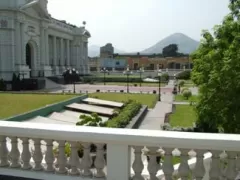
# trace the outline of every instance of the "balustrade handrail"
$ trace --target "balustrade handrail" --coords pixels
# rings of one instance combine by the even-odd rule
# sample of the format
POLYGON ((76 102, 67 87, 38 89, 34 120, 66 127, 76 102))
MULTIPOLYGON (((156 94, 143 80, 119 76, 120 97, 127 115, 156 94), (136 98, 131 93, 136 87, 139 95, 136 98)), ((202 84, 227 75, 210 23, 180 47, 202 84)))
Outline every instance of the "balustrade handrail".
POLYGON ((166 131, 146 130, 122 129, 105 128, 93 127, 86 127, 66 125, 49 124, 35 123, 28 123, 16 122, 2 121, 0 124, 0 135, 15 137, 26 137, 44 139, 64 140, 69 141, 76 141, 89 142, 100 143, 125 145, 138 146, 154 146, 174 148, 195 149, 213 150, 217 150, 236 151, 240 149, 240 135, 228 134, 221 134, 199 133, 177 132, 166 131))

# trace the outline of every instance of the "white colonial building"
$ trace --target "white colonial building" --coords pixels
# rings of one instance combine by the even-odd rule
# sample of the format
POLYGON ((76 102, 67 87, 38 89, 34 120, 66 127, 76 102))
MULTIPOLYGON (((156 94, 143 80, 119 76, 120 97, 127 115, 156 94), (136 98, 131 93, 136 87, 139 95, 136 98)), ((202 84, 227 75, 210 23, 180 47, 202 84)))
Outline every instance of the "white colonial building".
POLYGON ((34 77, 44 77, 61 75, 65 69, 69 67, 77 69, 80 74, 87 74, 89 70, 88 65, 88 38, 90 38, 90 34, 84 27, 79 27, 66 23, 66 21, 62 21, 52 18, 48 11, 47 7, 48 1, 46 0, 1 0, 0 3, 0 79, 11 80, 13 73, 20 73, 25 75, 25 78, 34 77))

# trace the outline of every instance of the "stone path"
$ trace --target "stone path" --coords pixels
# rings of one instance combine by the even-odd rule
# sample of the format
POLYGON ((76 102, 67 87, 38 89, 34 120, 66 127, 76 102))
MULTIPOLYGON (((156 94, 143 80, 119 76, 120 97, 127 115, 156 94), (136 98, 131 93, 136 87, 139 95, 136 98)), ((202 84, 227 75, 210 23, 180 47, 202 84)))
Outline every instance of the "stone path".
MULTIPOLYGON (((139 125, 139 129, 157 130, 161 130, 161 125, 163 125, 164 124, 165 116, 168 113, 172 112, 172 106, 174 99, 174 97, 172 93, 171 92, 165 93, 165 92, 161 94, 161 102, 157 102, 156 107, 155 105, 154 109, 150 109, 144 120, 142 122, 140 126, 139 125)), ((174 85, 174 81, 172 80, 171 79, 166 87, 166 88, 173 89, 174 85)))
POLYGON ((163 126, 166 113, 168 113, 172 112, 172 105, 170 101, 171 101, 171 95, 167 94, 162 94, 162 101, 157 103, 154 109, 150 109, 148 113, 143 121, 140 126, 139 129, 159 130, 161 129, 161 126, 162 124, 163 126))

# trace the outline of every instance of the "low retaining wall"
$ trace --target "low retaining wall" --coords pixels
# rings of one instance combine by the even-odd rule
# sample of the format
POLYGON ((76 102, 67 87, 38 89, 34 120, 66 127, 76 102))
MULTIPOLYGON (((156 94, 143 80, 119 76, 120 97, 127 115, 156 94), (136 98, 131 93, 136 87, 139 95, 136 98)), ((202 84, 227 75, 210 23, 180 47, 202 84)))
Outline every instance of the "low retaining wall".
POLYGON ((175 112, 176 108, 176 105, 172 104, 172 107, 170 111, 165 114, 164 123, 169 123, 170 122, 169 118, 170 120, 170 115, 175 112))
POLYGON ((148 106, 144 105, 143 105, 139 112, 132 120, 127 126, 126 128, 129 129, 138 129, 143 120, 146 115, 148 111, 148 106))
POLYGON ((53 112, 59 112, 63 110, 65 106, 74 103, 79 102, 84 99, 88 97, 87 95, 81 95, 83 96, 75 97, 74 98, 61 102, 50 105, 47 106, 42 108, 31 111, 23 114, 8 118, 9 119, 3 119, 6 121, 17 121, 19 122, 36 117, 37 116, 43 116, 43 117, 48 115, 52 113, 53 112))

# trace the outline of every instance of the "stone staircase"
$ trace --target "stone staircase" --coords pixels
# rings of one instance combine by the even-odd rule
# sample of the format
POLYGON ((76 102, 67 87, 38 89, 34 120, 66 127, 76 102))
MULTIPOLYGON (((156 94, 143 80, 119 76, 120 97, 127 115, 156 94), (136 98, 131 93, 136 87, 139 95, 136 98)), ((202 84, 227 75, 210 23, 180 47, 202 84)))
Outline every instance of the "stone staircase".
POLYGON ((114 112, 115 107, 113 107, 123 103, 119 103, 113 102, 112 103, 112 107, 106 107, 106 103, 109 102, 110 105, 111 103, 110 101, 104 101, 96 99, 90 98, 88 98, 89 102, 89 104, 87 100, 83 102, 75 103, 70 104, 65 106, 63 110, 60 112, 53 112, 47 116, 46 117, 38 116, 34 117, 23 122, 41 123, 50 124, 61 124, 72 125, 76 125, 77 122, 81 121, 80 116, 83 115, 90 115, 95 112, 96 113, 101 117, 103 122, 104 122, 108 121, 112 114, 110 113, 114 112), (99 100, 102 104, 97 103, 99 100))
POLYGON ((45 78, 45 89, 48 89, 46 90, 51 89, 63 89, 64 87, 64 86, 53 81, 47 78, 45 78))

